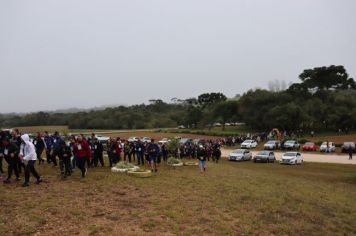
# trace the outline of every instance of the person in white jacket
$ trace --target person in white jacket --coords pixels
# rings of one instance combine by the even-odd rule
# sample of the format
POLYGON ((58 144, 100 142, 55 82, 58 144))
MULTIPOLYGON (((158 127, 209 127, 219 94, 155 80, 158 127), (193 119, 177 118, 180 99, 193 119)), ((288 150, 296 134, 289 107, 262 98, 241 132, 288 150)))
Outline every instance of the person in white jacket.
POLYGON ((42 182, 41 178, 35 169, 35 163, 37 159, 37 156, 35 148, 32 142, 30 142, 29 134, 25 134, 21 136, 21 137, 23 144, 21 145, 20 152, 20 156, 21 160, 25 163, 25 181, 23 185, 21 186, 25 187, 29 187, 30 174, 31 172, 36 179, 37 179, 36 184, 38 184, 42 182))

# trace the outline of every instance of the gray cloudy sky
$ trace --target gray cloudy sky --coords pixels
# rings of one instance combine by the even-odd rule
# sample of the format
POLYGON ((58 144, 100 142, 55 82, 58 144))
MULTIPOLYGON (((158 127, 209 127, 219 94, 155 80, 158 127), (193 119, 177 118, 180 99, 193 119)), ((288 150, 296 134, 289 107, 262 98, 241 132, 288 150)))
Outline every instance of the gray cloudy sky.
POLYGON ((275 79, 293 82, 298 80, 298 75, 306 68, 335 64, 343 64, 352 77, 356 77, 356 1, 352 0, 177 0, 122 0, 0 0, 0 78, 2 90, 2 98, 0 102, 0 112, 23 112, 75 107, 84 108, 110 104, 133 104, 146 102, 152 98, 161 98, 167 101, 174 97, 185 98, 196 96, 204 92, 220 91, 229 96, 244 92, 251 88, 268 86, 268 82, 275 79))

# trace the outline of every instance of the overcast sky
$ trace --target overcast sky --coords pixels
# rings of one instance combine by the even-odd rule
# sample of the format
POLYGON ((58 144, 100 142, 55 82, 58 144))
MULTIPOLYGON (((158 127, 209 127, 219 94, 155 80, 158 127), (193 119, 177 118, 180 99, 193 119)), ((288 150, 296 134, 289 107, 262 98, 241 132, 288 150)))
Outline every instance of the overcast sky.
POLYGON ((268 88, 268 82, 276 79, 291 82, 298 82, 298 75, 306 68, 335 64, 344 65, 352 77, 356 78, 356 1, 352 0, 178 0, 111 0, 0 0, 0 77, 1 87, 0 112, 23 112, 60 109, 72 107, 85 108, 109 104, 134 104, 146 102, 153 98, 160 98, 168 102, 172 97, 185 98, 196 96, 204 92, 222 92, 230 97, 256 87, 268 88))

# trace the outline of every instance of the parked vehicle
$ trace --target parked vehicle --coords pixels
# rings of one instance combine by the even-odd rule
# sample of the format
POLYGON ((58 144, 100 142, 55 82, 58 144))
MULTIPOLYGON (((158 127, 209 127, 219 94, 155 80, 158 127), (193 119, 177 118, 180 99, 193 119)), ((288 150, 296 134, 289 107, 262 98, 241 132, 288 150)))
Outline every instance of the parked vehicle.
POLYGON ((179 143, 182 145, 192 144, 193 142, 193 140, 189 138, 184 138, 180 139, 179 143))
POLYGON ((111 137, 108 137, 100 135, 96 135, 95 137, 97 138, 100 143, 105 144, 107 143, 110 138, 111 137))
POLYGON ((270 151, 261 151, 257 153, 256 156, 253 157, 253 161, 256 162, 264 162, 271 163, 269 162, 273 163, 276 159, 274 152, 270 151))
POLYGON ((151 142, 151 138, 149 137, 142 137, 140 140, 145 143, 147 143, 151 142))
POLYGON ((305 151, 317 151, 319 149, 318 145, 317 145, 313 142, 308 142, 306 143, 302 146, 302 150, 305 151))
POLYGON ((344 142, 341 148, 343 153, 348 153, 350 149, 354 152, 356 152, 355 143, 356 142, 344 142))
POLYGON ((257 146, 257 142, 254 140, 246 140, 242 143, 241 144, 241 148, 248 148, 246 149, 256 148, 257 146))
POLYGON ((283 143, 285 144, 283 145, 284 149, 289 150, 299 150, 300 146, 300 145, 297 141, 293 140, 289 140, 283 143))
POLYGON ((272 140, 268 141, 268 142, 264 144, 264 149, 267 150, 275 150, 279 148, 280 148, 280 141, 276 140, 272 140))
POLYGON ((229 156, 229 160, 232 161, 245 161, 250 160, 252 159, 252 155, 250 151, 245 149, 238 149, 233 151, 232 151, 229 156))
POLYGON ((301 153, 297 152, 286 152, 288 153, 284 153, 280 161, 280 164, 288 164, 292 165, 303 164, 303 157, 301 153))
POLYGON ((166 144, 171 141, 167 138, 163 138, 163 139, 157 142, 162 145, 164 144, 166 144))
POLYGON ((130 137, 127 139, 129 140, 127 141, 132 143, 133 142, 137 142, 139 139, 136 137, 130 137))
POLYGON ((321 146, 320 147, 320 152, 334 152, 336 151, 336 147, 334 142, 323 142, 321 146))

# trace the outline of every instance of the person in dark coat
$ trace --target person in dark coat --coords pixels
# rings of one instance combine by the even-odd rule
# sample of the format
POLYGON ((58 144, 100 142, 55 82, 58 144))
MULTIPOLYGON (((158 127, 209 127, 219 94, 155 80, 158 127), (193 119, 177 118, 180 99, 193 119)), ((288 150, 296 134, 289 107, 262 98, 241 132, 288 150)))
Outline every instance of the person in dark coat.
POLYGON ((62 142, 61 145, 60 149, 58 151, 59 163, 60 167, 61 175, 63 178, 66 178, 71 175, 72 171, 71 164, 72 151, 70 146, 67 146, 65 142, 62 142))
POLYGON ((8 165, 8 173, 7 179, 3 181, 6 184, 10 183, 11 178, 12 176, 13 171, 14 172, 16 177, 16 181, 20 181, 20 177, 18 171, 18 167, 17 162, 18 162, 17 158, 18 152, 19 149, 17 145, 9 141, 10 140, 6 137, 7 138, 3 138, 1 147, 0 148, 0 156, 4 158, 6 161, 8 165))
POLYGON ((101 166, 104 167, 103 153, 104 149, 102 143, 97 139, 95 139, 93 147, 93 153, 92 166, 97 167, 99 162, 100 162, 101 166))
POLYGON ((45 148, 45 143, 40 133, 37 133, 37 135, 35 139, 33 141, 34 146, 35 146, 37 157, 39 161, 39 165, 44 164, 45 161, 44 160, 42 157, 42 154, 45 148))

